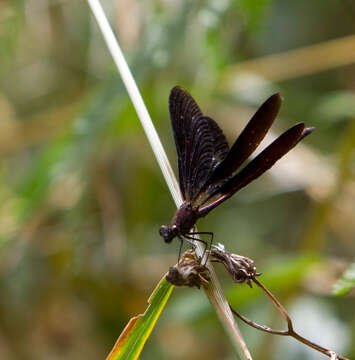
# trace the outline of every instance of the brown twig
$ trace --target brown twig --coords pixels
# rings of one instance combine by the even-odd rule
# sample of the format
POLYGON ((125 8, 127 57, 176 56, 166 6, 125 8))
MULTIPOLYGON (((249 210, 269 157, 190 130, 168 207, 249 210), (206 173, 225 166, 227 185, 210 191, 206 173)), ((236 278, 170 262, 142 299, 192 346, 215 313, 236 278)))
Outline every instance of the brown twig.
POLYGON ((322 353, 327 356, 331 359, 338 360, 350 360, 332 351, 323 347, 309 340, 297 333, 294 329, 292 321, 288 313, 281 303, 275 297, 254 275, 251 279, 271 300, 276 307, 285 319, 288 326, 288 330, 281 330, 273 329, 263 325, 258 324, 245 317, 235 310, 230 306, 231 310, 236 316, 249 325, 259 330, 273 334, 278 335, 285 336, 289 336, 294 338, 304 344, 322 353))

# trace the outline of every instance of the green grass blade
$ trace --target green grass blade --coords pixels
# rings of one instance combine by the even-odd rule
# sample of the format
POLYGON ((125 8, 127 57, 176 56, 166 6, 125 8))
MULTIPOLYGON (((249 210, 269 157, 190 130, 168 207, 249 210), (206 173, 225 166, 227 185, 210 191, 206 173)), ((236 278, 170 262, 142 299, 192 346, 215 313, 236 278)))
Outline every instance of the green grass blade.
POLYGON ((105 360, 123 360, 121 359, 129 360, 138 358, 160 315, 174 287, 166 281, 164 277, 159 283, 151 295, 148 301, 148 307, 144 313, 131 318, 119 337, 111 352, 105 360))

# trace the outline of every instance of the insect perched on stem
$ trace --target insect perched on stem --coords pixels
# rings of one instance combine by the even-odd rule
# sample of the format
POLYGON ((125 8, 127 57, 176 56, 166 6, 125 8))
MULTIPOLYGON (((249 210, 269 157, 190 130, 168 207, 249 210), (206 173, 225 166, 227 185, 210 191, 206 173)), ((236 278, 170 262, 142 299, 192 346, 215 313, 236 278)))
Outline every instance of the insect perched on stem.
POLYGON ((203 115, 196 102, 188 92, 177 85, 171 91, 169 99, 169 108, 178 158, 179 182, 181 191, 184 201, 176 213, 171 225, 162 225, 159 232, 166 243, 170 243, 177 236, 181 241, 179 253, 179 258, 183 241, 184 240, 193 245, 194 235, 206 234, 210 236, 210 245, 214 238, 212 232, 197 232, 191 231, 198 219, 205 216, 214 208, 269 169, 284 155, 306 136, 312 132, 314 128, 306 128, 304 123, 298 123, 286 131, 237 173, 238 168, 245 162, 258 146, 265 136, 279 112, 282 100, 280 94, 274 94, 263 103, 248 123, 230 149, 222 131, 213 119, 203 115))

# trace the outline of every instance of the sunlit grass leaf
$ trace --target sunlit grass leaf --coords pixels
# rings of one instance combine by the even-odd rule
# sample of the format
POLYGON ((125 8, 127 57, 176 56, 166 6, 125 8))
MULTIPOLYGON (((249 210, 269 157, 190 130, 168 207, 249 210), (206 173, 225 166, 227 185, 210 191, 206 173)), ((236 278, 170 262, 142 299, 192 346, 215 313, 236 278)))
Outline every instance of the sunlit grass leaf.
POLYGON ((140 354, 158 319, 174 287, 163 278, 159 283, 148 300, 148 307, 145 312, 145 313, 132 318, 130 320, 119 337, 114 347, 106 360, 130 359, 137 359, 140 354))
POLYGON ((338 296, 341 296, 346 294, 350 291, 355 288, 355 262, 353 262, 345 271, 340 280, 336 282, 334 286, 333 293, 338 296))

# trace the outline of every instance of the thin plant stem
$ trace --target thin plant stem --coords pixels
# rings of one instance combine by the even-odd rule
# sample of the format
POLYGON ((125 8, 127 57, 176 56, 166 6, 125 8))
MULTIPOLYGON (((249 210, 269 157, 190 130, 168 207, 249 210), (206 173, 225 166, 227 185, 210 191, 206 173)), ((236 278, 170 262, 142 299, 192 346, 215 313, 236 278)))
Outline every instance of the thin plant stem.
POLYGON ((172 169, 152 121, 139 90, 126 61, 116 38, 107 19, 99 0, 87 0, 96 19, 105 41, 111 55, 121 76, 128 93, 137 113, 139 119, 142 125, 152 149, 160 167, 176 205, 180 206, 183 202, 178 184, 175 177, 172 169))
MULTIPOLYGON (((122 52, 115 36, 105 15, 99 0, 87 0, 92 12, 95 17, 108 48, 120 74, 148 139, 176 205, 179 207, 183 201, 180 190, 172 169, 144 102, 122 52)), ((241 359, 252 360, 250 353, 241 335, 238 327, 234 320, 233 316, 211 264, 209 264, 211 279, 210 285, 206 290, 209 299, 215 308, 218 315, 241 359)), ((197 244, 199 255, 203 254, 203 245, 197 244)))
POLYGON ((332 351, 323 347, 311 341, 304 337, 299 334, 294 330, 293 323, 287 311, 284 307, 276 298, 259 280, 252 276, 251 280, 268 296, 287 322, 288 330, 281 330, 273 329, 263 325, 260 325, 242 315, 231 307, 231 310, 236 316, 249 325, 259 330, 273 334, 278 335, 285 336, 289 336, 314 349, 322 353, 327 356, 331 359, 338 360, 350 360, 332 351))

